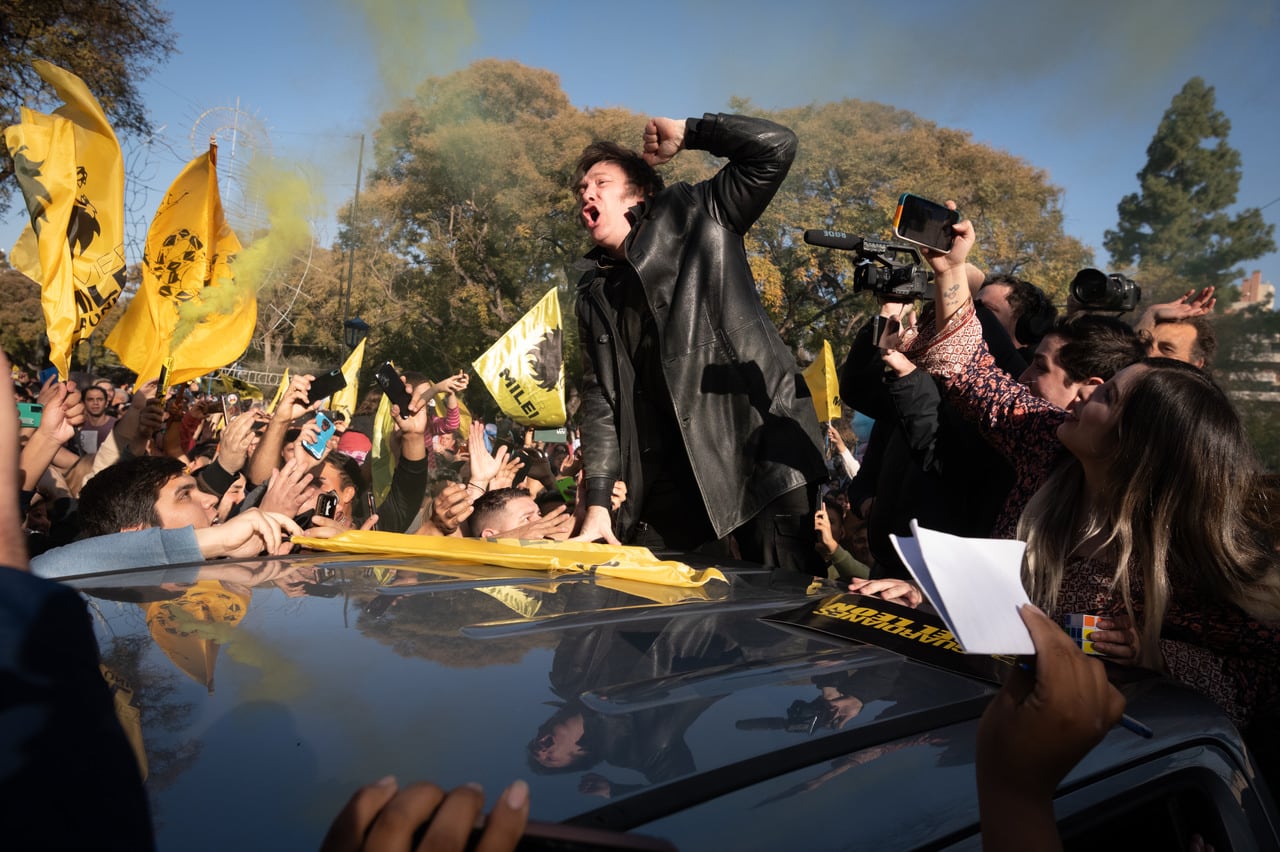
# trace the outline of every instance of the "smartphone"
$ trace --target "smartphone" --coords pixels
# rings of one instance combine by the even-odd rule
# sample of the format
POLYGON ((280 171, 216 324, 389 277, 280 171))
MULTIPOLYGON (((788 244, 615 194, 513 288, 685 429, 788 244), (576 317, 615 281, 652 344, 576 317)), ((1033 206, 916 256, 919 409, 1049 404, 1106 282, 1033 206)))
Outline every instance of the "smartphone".
POLYGON ((901 327, 899 319, 895 317, 883 317, 884 322, 880 335, 877 340, 877 347, 882 350, 893 349, 899 348, 895 344, 897 340, 901 327))
POLYGON ((405 389, 403 381, 392 363, 388 361, 382 364, 375 373, 375 379, 391 402, 399 407, 402 414, 407 414, 412 400, 409 392, 405 389))
POLYGON ((312 379, 307 401, 309 405, 321 400, 346 387, 347 381, 340 368, 320 375, 312 379))
POLYGON ((314 442, 303 442, 304 449, 316 459, 321 458, 329 441, 336 433, 335 424, 322 412, 316 412, 315 421, 319 426, 321 431, 314 442))
POLYGON ((893 233, 897 239, 944 253, 950 252, 954 239, 954 225, 960 221, 959 213, 940 204, 909 193, 903 193, 899 198, 893 222, 893 233))
POLYGON ((559 428, 539 429, 534 429, 534 442, 557 443, 568 443, 568 437, 567 430, 564 426, 559 428))
POLYGON ((17 407, 19 414, 21 427, 28 427, 35 428, 41 424, 43 405, 38 403, 18 402, 17 407))
POLYGON ((338 494, 334 491, 328 491, 318 495, 316 504, 315 515, 331 519, 336 517, 338 505, 338 494))

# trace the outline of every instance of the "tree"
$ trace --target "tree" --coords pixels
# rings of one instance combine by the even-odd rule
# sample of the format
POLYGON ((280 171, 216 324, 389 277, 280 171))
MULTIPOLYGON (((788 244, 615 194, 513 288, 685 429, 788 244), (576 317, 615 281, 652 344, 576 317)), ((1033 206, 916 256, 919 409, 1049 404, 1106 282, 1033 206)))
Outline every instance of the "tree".
MULTIPOLYGON (((57 98, 32 68, 30 60, 41 57, 81 77, 102 105, 117 133, 147 135, 151 129, 137 84, 158 65, 166 60, 174 50, 175 35, 169 27, 171 16, 151 0, 0 0, 0 117, 7 125, 19 121, 19 106, 26 105, 39 109, 52 109, 57 98)), ((13 163, 7 151, 0 148, 0 212, 6 210, 14 195, 13 163)))
POLYGON ((46 328, 41 302, 40 286, 9 265, 4 253, 0 250, 0 292, 4 293, 5 309, 0 315, 0 345, 15 363, 34 364, 37 354, 37 341, 46 328))
MULTIPOLYGON (((342 247, 357 246, 353 309, 375 326, 376 348, 437 378, 471 362, 552 286, 559 286, 566 323, 572 327, 572 289, 581 274, 574 266, 588 247, 569 186, 579 153, 592 139, 607 139, 637 149, 647 116, 620 109, 581 111, 571 106, 552 73, 509 62, 485 60, 448 76, 425 80, 413 99, 383 116, 375 144, 376 163, 354 221, 343 215, 342 247)), ((852 291, 850 254, 803 245, 801 230, 824 227, 886 238, 897 195, 908 190, 955 200, 978 225, 987 269, 1021 273, 1064 298, 1069 277, 1090 259, 1086 247, 1062 233, 1061 194, 1041 170, 956 132, 889 106, 853 101, 765 113, 744 100, 734 100, 729 111, 770 117, 795 130, 801 143, 795 166, 768 209, 747 235, 746 246, 764 305, 803 363, 827 339, 843 350, 874 301, 852 291)), ((711 177, 724 161, 690 150, 660 169, 668 184, 711 177)), ((564 337, 566 376, 571 389, 580 365, 573 331, 564 337)))
POLYGON ((1171 101, 1147 150, 1148 161, 1138 176, 1140 191, 1125 196, 1118 205, 1118 229, 1105 232, 1104 246, 1118 264, 1152 265, 1173 271, 1196 288, 1206 286, 1225 287, 1237 277, 1237 264, 1274 251, 1273 226, 1265 223, 1259 210, 1252 207, 1232 216, 1225 211, 1235 203, 1241 175, 1241 155, 1226 143, 1231 123, 1215 106, 1214 90, 1198 77, 1191 79, 1171 101))
POLYGON ((839 351, 846 349, 861 320, 875 308, 870 295, 852 293, 852 254, 804 245, 798 239, 800 229, 825 228, 876 238, 888 238, 898 195, 909 190, 938 200, 953 199, 978 230, 980 250, 973 260, 990 272, 1014 273, 1031 280, 1064 302, 1069 278, 1091 258, 1085 246, 1062 232, 1061 190, 1049 183, 1044 172, 1015 157, 973 141, 968 133, 942 128, 909 112, 881 104, 849 100, 765 114, 796 131, 801 143, 796 161, 783 188, 747 237, 761 294, 784 339, 804 355, 819 351, 824 337, 839 351))

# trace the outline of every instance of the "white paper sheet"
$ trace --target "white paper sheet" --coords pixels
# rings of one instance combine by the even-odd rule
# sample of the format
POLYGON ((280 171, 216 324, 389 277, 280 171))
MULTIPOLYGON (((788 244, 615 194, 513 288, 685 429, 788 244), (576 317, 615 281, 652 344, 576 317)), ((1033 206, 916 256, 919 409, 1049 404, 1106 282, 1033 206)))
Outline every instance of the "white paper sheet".
POLYGON ((1013 540, 965 538, 922 528, 913 519, 911 526, 914 537, 890 536, 895 548, 928 599, 938 612, 967 654, 1035 654, 1029 632, 1018 613, 1019 605, 1029 603, 1020 575, 1025 542, 1013 540))

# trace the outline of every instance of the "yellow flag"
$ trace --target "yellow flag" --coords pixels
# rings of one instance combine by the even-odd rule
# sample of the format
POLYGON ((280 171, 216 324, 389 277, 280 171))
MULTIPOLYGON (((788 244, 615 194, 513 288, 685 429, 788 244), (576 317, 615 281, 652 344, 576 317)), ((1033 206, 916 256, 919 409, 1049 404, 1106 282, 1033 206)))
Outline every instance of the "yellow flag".
POLYGON ((371 463, 372 488, 376 505, 381 505, 389 492, 395 468, 396 458, 391 445, 391 437, 395 431, 391 410, 391 402, 384 393, 375 416, 372 436, 371 463))
POLYGON ((504 413, 523 425, 539 427, 559 427, 565 425, 564 381, 561 314, 556 290, 552 289, 482 356, 473 362, 473 366, 504 413))
POLYGON ((345 414, 347 423, 350 424, 355 410, 359 403, 358 376, 362 366, 366 340, 362 339, 342 366, 342 373, 346 381, 346 386, 332 395, 330 406, 331 410, 345 414))
POLYGON ((241 246, 225 219, 216 180, 216 145, 192 160, 174 181, 156 213, 148 233, 142 284, 105 343, 144 382, 156 375, 165 356, 173 358, 170 383, 186 382, 234 362, 248 346, 256 323, 257 302, 249 285, 236 283, 231 267, 241 246))
POLYGON ((823 352, 802 373, 810 391, 819 422, 828 422, 838 419, 842 416, 838 376, 835 367, 833 354, 829 341, 823 340, 823 352))
POLYGON ((289 370, 286 366, 280 382, 269 404, 266 409, 266 413, 273 414, 275 409, 288 386, 290 382, 289 370))
POLYGON ((314 550, 349 553, 428 555, 443 559, 536 571, 577 574, 587 572, 599 576, 681 588, 702 587, 712 580, 728 582, 723 572, 713 567, 696 569, 682 562, 659 559, 645 547, 580 542, 504 539, 481 539, 435 536, 425 536, 362 530, 349 530, 329 539, 317 539, 294 535, 293 542, 314 550))
POLYGON ((49 115, 22 108, 20 123, 6 128, 4 138, 15 165, 15 175, 25 198, 30 220, 10 255, 11 265, 41 285, 43 310, 50 347, 50 359, 62 379, 67 377, 72 351, 78 342, 87 338, 118 299, 125 281, 123 209, 124 171, 120 147, 101 107, 80 78, 42 59, 31 63, 39 75, 52 86, 65 104, 49 115))

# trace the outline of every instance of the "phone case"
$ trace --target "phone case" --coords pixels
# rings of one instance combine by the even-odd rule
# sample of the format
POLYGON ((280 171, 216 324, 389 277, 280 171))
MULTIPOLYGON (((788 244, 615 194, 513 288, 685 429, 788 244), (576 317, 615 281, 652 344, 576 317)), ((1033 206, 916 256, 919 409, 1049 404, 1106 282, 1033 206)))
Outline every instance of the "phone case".
POLYGON ((949 253, 954 237, 950 229, 959 219, 959 213, 937 203, 909 193, 903 193, 899 198, 893 219, 892 230, 897 240, 944 253, 949 253), (904 211, 910 214, 904 222, 904 211))
POLYGON ((321 427, 321 432, 314 442, 303 442, 304 449, 315 458, 319 459, 323 454, 328 442, 335 434, 336 428, 333 422, 320 411, 316 415, 316 421, 321 427))
POLYGON ((347 381, 340 368, 316 377, 312 380, 310 389, 308 393, 308 401, 309 405, 321 400, 346 387, 347 381))
POLYGON ((402 414, 406 413, 411 402, 411 398, 399 375, 390 362, 386 362, 378 368, 375 374, 375 378, 379 385, 392 403, 400 407, 402 414))

